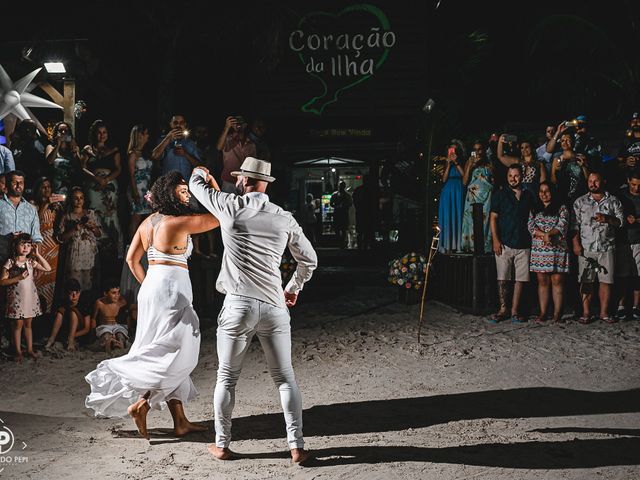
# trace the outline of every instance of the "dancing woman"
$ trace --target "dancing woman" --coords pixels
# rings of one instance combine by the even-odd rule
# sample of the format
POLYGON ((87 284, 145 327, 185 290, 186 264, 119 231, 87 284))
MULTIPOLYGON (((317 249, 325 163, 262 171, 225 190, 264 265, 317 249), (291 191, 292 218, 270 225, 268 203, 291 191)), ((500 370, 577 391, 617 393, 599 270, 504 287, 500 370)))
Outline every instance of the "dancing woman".
POLYGON ((175 435, 180 436, 207 428, 188 422, 182 406, 198 394, 189 375, 198 363, 200 339, 199 319, 192 305, 192 292, 187 263, 192 247, 190 235, 205 232, 219 226, 218 220, 211 214, 194 214, 189 208, 190 195, 187 185, 179 172, 171 171, 157 179, 151 190, 153 212, 137 229, 127 255, 127 262, 137 280, 142 284, 138 296, 138 317, 135 341, 126 355, 101 362, 96 369, 85 377, 92 389, 84 404, 95 411, 96 416, 123 417, 129 413, 143 438, 149 438, 146 426, 146 415, 151 408, 163 409, 167 404, 173 418, 175 435), (140 260, 146 251, 149 265, 146 275, 140 260))

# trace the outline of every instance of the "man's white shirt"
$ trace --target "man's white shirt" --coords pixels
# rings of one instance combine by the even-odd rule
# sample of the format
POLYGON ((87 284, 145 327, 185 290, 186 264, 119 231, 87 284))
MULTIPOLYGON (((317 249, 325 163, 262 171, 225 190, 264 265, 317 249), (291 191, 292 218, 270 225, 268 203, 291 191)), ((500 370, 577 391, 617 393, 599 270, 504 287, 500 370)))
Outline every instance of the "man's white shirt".
POLYGON ((267 302, 280 307, 286 307, 283 291, 280 264, 284 252, 287 246, 297 263, 297 268, 286 287, 287 292, 297 294, 311 277, 314 270, 317 266, 317 255, 301 228, 291 213, 270 202, 267 194, 254 191, 241 196, 217 191, 206 184, 206 172, 196 167, 191 176, 189 186, 191 192, 205 208, 219 220, 224 249, 221 268, 216 284, 217 290, 222 293, 246 296, 267 302))

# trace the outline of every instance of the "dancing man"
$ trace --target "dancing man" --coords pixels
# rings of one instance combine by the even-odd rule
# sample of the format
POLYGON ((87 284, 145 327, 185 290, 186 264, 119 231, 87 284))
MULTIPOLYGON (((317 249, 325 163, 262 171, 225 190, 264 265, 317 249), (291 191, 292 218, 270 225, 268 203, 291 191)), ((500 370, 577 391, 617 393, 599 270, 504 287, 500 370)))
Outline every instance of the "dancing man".
POLYGON ((265 192, 268 185, 276 179, 271 176, 271 163, 248 156, 237 171, 230 173, 238 179, 236 185, 239 195, 217 191, 209 186, 211 176, 205 167, 194 168, 190 182, 190 188, 194 196, 219 220, 224 248, 221 270, 216 284, 217 290, 226 295, 223 306, 218 317, 217 348, 219 365, 214 395, 215 443, 208 448, 216 459, 227 460, 236 456, 230 449, 232 412, 235 401, 235 387, 241 372, 243 360, 256 333, 266 355, 269 371, 279 391, 286 424, 288 446, 294 463, 302 464, 311 458, 309 452, 304 449, 301 396, 295 378, 291 362, 291 337, 289 307, 295 305, 299 293, 317 265, 317 256, 311 244, 292 215, 271 202, 265 192), (282 256, 287 246, 297 263, 297 269, 283 291, 279 267, 282 256))

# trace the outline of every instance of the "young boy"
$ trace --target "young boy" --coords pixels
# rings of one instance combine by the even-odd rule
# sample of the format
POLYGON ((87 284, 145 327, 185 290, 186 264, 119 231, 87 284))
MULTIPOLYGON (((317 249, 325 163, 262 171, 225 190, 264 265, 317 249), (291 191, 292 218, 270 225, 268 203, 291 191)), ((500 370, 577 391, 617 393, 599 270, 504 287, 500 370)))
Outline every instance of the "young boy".
POLYGON ((117 320, 122 311, 126 310, 127 303, 125 299, 120 296, 120 289, 119 284, 115 279, 108 281, 105 285, 104 296, 96 300, 94 308, 94 312, 91 320, 92 326, 96 326, 96 335, 100 340, 100 344, 105 347, 106 354, 110 354, 112 347, 119 348, 125 348, 128 337, 128 331, 126 326, 118 323, 117 320))
POLYGON ((76 339, 84 336, 91 331, 91 320, 90 315, 82 313, 79 304, 81 293, 81 287, 79 281, 75 279, 69 279, 65 285, 66 304, 58 308, 56 312, 52 329, 50 336, 46 344, 45 349, 50 351, 64 322, 67 326, 68 330, 67 335, 67 350, 71 352, 77 349, 76 339))

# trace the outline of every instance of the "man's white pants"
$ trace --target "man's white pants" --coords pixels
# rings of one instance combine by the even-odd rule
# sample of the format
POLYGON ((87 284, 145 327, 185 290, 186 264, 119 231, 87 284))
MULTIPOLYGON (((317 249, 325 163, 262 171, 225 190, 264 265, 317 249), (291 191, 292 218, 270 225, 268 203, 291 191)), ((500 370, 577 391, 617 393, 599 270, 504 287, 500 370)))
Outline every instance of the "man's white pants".
POLYGON ((262 301, 248 297, 227 294, 218 318, 217 339, 217 349, 219 365, 214 396, 214 411, 216 438, 216 447, 228 448, 231 441, 232 412, 235 402, 235 387, 241 372, 244 357, 249 348, 253 335, 257 334, 266 357, 269 372, 279 390, 282 408, 284 413, 289 448, 304 448, 302 429, 302 403, 291 362, 291 347, 290 316, 287 308, 278 307, 262 301))

